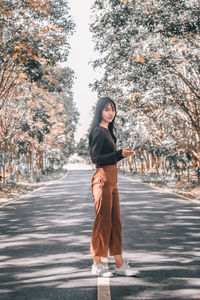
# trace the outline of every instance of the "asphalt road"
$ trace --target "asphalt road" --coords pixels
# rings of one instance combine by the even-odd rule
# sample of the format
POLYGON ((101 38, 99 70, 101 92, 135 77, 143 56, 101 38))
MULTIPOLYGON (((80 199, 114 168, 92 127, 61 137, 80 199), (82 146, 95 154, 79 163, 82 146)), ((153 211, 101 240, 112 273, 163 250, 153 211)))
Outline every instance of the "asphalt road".
MULTIPOLYGON (((94 217, 94 208, 90 185, 90 180, 95 170, 70 170, 67 176, 31 194, 0 208, 0 300, 59 300, 78 299, 97 300, 97 278, 91 275, 92 258, 89 254, 89 247, 92 225, 94 217)), ((141 271, 141 276, 136 278, 114 277, 110 281, 111 300, 118 299, 122 300, 131 299, 166 299, 170 300, 181 299, 200 299, 200 205, 193 202, 123 177, 118 175, 118 186, 121 204, 121 215, 123 227, 123 239, 124 259, 141 271)), ((114 268, 114 259, 109 257, 109 268, 114 268)))

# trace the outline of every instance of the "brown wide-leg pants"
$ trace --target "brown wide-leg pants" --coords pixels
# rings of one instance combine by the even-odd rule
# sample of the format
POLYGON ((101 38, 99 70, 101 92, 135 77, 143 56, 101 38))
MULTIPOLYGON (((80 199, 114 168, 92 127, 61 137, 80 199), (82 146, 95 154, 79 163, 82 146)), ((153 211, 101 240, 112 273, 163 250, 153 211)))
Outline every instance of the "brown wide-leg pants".
POLYGON ((119 196, 117 186, 117 169, 116 165, 107 165, 96 169, 96 171, 91 180, 91 184, 92 192, 95 204, 95 211, 96 217, 93 226, 93 228, 90 249, 90 253, 95 256, 107 257, 108 253, 108 249, 111 256, 118 255, 122 254, 122 232, 120 214, 119 196))

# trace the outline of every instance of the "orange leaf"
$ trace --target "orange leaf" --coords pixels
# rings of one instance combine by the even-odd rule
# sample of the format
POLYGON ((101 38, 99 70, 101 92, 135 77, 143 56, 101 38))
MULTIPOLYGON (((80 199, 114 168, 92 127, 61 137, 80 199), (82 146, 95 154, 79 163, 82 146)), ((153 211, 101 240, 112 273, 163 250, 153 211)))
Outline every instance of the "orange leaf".
POLYGON ((137 61, 138 57, 137 56, 135 57, 130 61, 133 63, 136 61, 137 61))
POLYGON ((145 63, 147 61, 143 58, 145 57, 140 57, 139 60, 143 63, 145 63))
POLYGON ((174 42, 177 42, 178 40, 178 38, 174 36, 172 38, 174 42))

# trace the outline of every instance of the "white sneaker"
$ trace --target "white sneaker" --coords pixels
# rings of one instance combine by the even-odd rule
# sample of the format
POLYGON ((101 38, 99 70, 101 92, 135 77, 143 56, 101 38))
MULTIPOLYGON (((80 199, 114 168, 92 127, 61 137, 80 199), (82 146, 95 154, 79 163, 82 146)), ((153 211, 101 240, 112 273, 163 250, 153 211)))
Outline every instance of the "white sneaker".
POLYGON ((140 274, 141 273, 137 270, 132 268, 128 265, 129 264, 124 262, 124 264, 119 268, 115 267, 115 269, 114 273, 118 275, 125 276, 136 276, 140 274))
POLYGON ((95 275, 103 277, 112 277, 113 275, 113 273, 108 270, 102 263, 98 263, 95 267, 94 263, 92 266, 92 274, 95 275))

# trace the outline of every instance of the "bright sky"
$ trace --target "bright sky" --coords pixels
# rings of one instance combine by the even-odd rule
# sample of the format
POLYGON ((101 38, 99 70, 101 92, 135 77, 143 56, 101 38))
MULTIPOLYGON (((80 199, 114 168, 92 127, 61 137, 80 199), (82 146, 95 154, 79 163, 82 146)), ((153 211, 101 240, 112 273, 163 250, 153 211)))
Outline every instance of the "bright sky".
POLYGON ((87 65, 89 61, 94 59, 97 55, 94 51, 94 44, 92 41, 92 35, 88 27, 89 17, 91 13, 90 9, 92 5, 93 0, 86 0, 82 1, 78 0, 68 0, 69 4, 71 8, 71 14, 76 25, 76 31, 69 41, 71 48, 70 53, 67 64, 70 67, 75 71, 76 78, 74 82, 73 93, 74 91, 74 100, 78 109, 80 116, 79 123, 77 127, 77 131, 75 135, 75 139, 78 143, 78 141, 86 132, 89 127, 91 120, 92 116, 91 109, 93 105, 97 100, 97 93, 92 92, 88 85, 88 84, 93 82, 94 78, 98 78, 98 74, 94 72, 91 65, 87 65))

